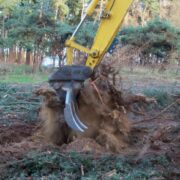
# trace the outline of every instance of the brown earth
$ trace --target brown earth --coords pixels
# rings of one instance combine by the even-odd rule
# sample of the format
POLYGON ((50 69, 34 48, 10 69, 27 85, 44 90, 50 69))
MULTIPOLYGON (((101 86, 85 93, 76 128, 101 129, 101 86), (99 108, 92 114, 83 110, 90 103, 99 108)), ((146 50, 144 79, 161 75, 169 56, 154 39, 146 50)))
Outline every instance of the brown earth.
POLYGON ((30 125, 17 123, 18 124, 13 125, 9 127, 5 126, 0 127, 0 145, 8 144, 11 143, 16 142, 20 142, 24 139, 32 135, 32 130, 34 126, 30 125))
POLYGON ((84 133, 80 133, 74 132, 68 128, 64 122, 63 115, 63 106, 59 103, 55 93, 53 89, 47 88, 41 88, 35 93, 44 97, 44 102, 41 108, 40 116, 42 123, 39 133, 45 138, 47 142, 51 142, 60 145, 71 142, 76 139, 87 138, 93 139, 97 143, 105 148, 106 150, 117 153, 122 151, 122 149, 127 148, 129 143, 129 136, 131 129, 131 124, 127 116, 129 109, 130 104, 137 102, 145 102, 154 101, 154 99, 147 98, 142 95, 125 95, 121 92, 116 90, 109 82, 105 80, 103 81, 99 79, 98 81, 94 82, 88 82, 81 91, 78 100, 78 108, 79 116, 88 127, 88 128, 84 133))
POLYGON ((78 100, 79 116, 88 127, 89 128, 84 134, 72 132, 64 122, 62 111, 63 107, 59 102, 53 89, 47 88, 42 88, 36 92, 39 95, 44 95, 44 102, 41 107, 40 116, 42 121, 38 124, 34 125, 26 123, 20 123, 17 119, 17 123, 10 126, 4 126, 0 121, 0 165, 9 163, 20 158, 25 154, 32 150, 36 150, 40 151, 47 148, 51 144, 62 152, 69 152, 73 151, 82 152, 105 153, 110 152, 125 155, 130 155, 132 154, 136 156, 136 162, 151 154, 165 154, 169 157, 176 167, 179 167, 179 162, 180 136, 179 132, 180 127, 179 116, 179 98, 174 98, 173 104, 169 108, 165 107, 163 110, 153 109, 149 111, 145 108, 147 103, 156 103, 154 99, 150 99, 140 94, 139 95, 125 94, 116 90, 113 86, 109 86, 107 81, 100 79, 97 81, 87 83, 81 92, 78 100))
POLYGON ((108 150, 115 152, 117 152, 121 149, 127 146, 128 139, 128 135, 130 131, 130 124, 127 119, 125 110, 117 105, 115 105, 114 98, 109 95, 110 91, 112 92, 112 90, 103 87, 101 83, 101 89, 98 87, 94 88, 95 84, 89 83, 82 90, 78 99, 79 116, 88 127, 85 133, 78 133, 74 132, 68 128, 64 122, 62 114, 63 112, 63 107, 57 103, 58 99, 57 99, 56 95, 52 89, 41 89, 36 93, 44 96, 44 102, 41 109, 40 115, 42 122, 40 133, 44 136, 47 141, 57 144, 61 145, 68 142, 71 142, 75 139, 87 138, 94 139, 98 143, 103 146, 108 150), (61 131, 58 130, 61 129, 61 131))
POLYGON ((32 135, 34 127, 34 126, 22 123, 18 123, 9 127, 7 125, 7 127, 0 124, 0 162, 2 163, 15 158, 19 156, 21 156, 24 151, 27 151, 33 147, 32 144, 29 144, 29 140, 32 135))

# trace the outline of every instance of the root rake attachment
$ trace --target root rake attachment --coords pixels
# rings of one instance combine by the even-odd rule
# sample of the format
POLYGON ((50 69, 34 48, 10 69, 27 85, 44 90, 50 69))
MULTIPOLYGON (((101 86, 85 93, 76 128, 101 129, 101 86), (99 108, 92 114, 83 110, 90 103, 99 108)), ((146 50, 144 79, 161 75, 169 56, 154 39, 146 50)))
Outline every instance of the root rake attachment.
POLYGON ((49 77, 49 81, 50 85, 54 88, 58 96, 60 101, 65 104, 64 113, 64 118, 66 122, 70 128, 76 131, 83 132, 88 128, 87 126, 83 124, 77 114, 76 101, 77 96, 79 92, 83 85, 83 82, 87 79, 92 75, 92 71, 91 68, 83 66, 76 66, 70 65, 72 66, 65 66, 60 68, 56 71, 49 77))

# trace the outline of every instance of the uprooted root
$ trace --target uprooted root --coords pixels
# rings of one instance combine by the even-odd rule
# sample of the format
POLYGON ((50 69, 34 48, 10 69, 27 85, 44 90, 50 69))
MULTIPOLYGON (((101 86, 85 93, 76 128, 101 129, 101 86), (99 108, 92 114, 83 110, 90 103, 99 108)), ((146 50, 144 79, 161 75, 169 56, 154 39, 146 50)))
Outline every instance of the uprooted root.
POLYGON ((44 98, 40 113, 40 117, 42 121, 40 131, 42 136, 44 136, 47 141, 57 144, 61 145, 72 141, 76 138, 89 138, 93 139, 108 150, 115 152, 118 152, 129 145, 129 136, 131 129, 130 123, 127 117, 127 113, 129 104, 139 101, 146 101, 145 97, 139 95, 137 96, 129 96, 128 98, 122 94, 122 92, 118 91, 107 81, 103 81, 99 80, 95 82, 88 81, 85 84, 84 88, 82 89, 78 98, 78 114, 83 123, 87 125, 88 129, 83 133, 79 133, 75 132, 68 128, 63 118, 63 105, 59 102, 57 97, 55 91, 50 88, 44 88, 40 89, 35 93, 38 95, 42 95, 44 98))

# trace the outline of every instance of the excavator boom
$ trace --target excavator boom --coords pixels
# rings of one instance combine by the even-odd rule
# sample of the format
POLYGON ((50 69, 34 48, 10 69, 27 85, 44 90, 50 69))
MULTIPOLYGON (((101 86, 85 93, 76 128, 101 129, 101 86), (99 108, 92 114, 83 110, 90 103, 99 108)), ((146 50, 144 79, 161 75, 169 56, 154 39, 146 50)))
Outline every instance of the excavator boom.
POLYGON ((88 66, 92 68, 92 69, 98 65, 101 61, 104 55, 107 51, 112 42, 119 31, 121 25, 125 16, 128 11, 129 8, 133 1, 134 0, 108 0, 105 5, 105 7, 103 11, 101 16, 101 20, 92 45, 90 49, 87 48, 75 42, 75 36, 87 16, 92 15, 92 13, 97 5, 99 1, 100 0, 93 0, 87 10, 86 14, 75 31, 70 39, 66 41, 67 51, 67 64, 69 65, 73 64, 73 49, 77 49, 84 52, 88 54, 88 57, 86 62, 86 66, 88 66))
POLYGON ((87 127, 82 123, 77 115, 76 110, 76 96, 82 85, 85 80, 89 78, 92 74, 94 69, 101 61, 104 55, 107 51, 113 41, 119 30, 125 16, 133 0, 106 0, 106 2, 102 13, 101 14, 101 19, 92 45, 90 49, 79 44, 75 41, 76 35, 80 29, 85 20, 88 16, 92 16, 95 9, 100 1, 101 0, 92 0, 86 11, 86 13, 72 35, 69 40, 66 41, 67 53, 67 65, 58 69, 55 73, 50 76, 49 81, 50 83, 56 91, 60 99, 63 99, 62 95, 64 95, 65 106, 64 113, 65 120, 69 126, 71 128, 77 131, 83 132, 87 127), (73 65, 74 55, 74 48, 87 54, 87 58, 85 66, 79 66, 73 65))

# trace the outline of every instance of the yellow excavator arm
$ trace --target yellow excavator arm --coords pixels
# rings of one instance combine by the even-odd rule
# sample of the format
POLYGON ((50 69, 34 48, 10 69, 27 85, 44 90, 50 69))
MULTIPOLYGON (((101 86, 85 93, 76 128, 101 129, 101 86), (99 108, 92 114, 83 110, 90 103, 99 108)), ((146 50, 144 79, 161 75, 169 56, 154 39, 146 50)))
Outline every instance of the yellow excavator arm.
POLYGON ((108 49, 118 32, 125 16, 133 0, 107 0, 106 4, 101 16, 101 20, 95 37, 92 45, 90 49, 83 46, 75 42, 75 36, 78 31, 83 23, 87 16, 91 16, 93 13, 100 0, 92 0, 92 1, 87 9, 85 17, 82 20, 70 39, 66 41, 67 51, 67 64, 69 65, 73 64, 73 49, 76 49, 84 52, 88 55, 86 63, 86 66, 88 66, 92 68, 92 69, 98 65, 101 61, 104 55, 108 49))
POLYGON ((78 31, 81 27, 83 23, 88 16, 92 16, 93 13, 100 0, 92 0, 92 1, 87 9, 86 14, 81 21, 72 35, 70 39, 66 41, 67 53, 67 65, 60 68, 49 77, 49 82, 56 91, 59 99, 63 101, 65 105, 64 112, 64 118, 69 127, 76 131, 83 132, 89 127, 82 123, 78 116, 76 112, 76 99, 77 95, 81 88, 84 81, 92 76, 94 67, 96 67, 101 61, 104 55, 110 46, 118 32, 122 22, 133 0, 107 0, 105 7, 102 13, 100 22, 99 27, 97 31, 91 48, 85 47, 79 44, 75 41, 76 35, 78 31), (88 55, 85 66, 79 65, 73 65, 73 57, 74 49, 80 50, 88 55))

